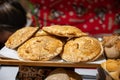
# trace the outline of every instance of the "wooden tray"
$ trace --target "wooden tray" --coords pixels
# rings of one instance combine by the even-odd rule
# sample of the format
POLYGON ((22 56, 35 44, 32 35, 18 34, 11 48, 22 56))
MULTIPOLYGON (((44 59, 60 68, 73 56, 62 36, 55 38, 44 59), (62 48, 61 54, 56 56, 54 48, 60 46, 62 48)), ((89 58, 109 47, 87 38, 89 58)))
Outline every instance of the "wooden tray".
MULTIPOLYGON (((72 67, 81 68, 79 67, 86 68, 96 68, 101 64, 97 63, 98 64, 90 62, 86 63, 81 63, 83 62, 79 63, 76 63, 64 62, 50 61, 24 61, 12 59, 0 59, 0 64, 5 65, 18 65, 16 66, 20 65, 33 66, 38 66, 51 67, 72 67)), ((104 60, 103 59, 103 61, 104 61, 104 60)))
POLYGON ((51 61, 32 61, 20 60, 20 58, 18 56, 16 51, 14 50, 9 49, 5 47, 3 47, 0 51, 0 64, 5 65, 19 65, 34 66, 38 66, 53 67, 83 67, 88 68, 93 67, 91 68, 95 67, 95 68, 99 66, 99 64, 100 64, 105 61, 104 57, 101 57, 98 61, 85 63, 74 63, 66 62, 62 60, 60 59, 62 58, 58 58, 58 57, 51 61))

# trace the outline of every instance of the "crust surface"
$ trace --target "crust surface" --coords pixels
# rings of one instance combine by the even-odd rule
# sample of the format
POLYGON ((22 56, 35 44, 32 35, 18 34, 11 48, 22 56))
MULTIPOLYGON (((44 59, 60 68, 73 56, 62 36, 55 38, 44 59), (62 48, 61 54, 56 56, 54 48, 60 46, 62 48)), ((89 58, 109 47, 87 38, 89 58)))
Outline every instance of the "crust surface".
POLYGON ((52 25, 54 26, 44 27, 43 26, 43 30, 53 35, 55 35, 63 37, 76 37, 88 35, 89 34, 87 34, 83 32, 79 29, 73 26, 69 26, 65 25, 64 26, 58 25, 52 25))
POLYGON ((37 27, 25 27, 23 28, 22 28, 18 30, 9 37, 5 44, 5 46, 11 49, 14 49, 21 45, 23 43, 31 37, 39 28, 37 27))
POLYGON ((85 36, 87 37, 83 37, 75 38, 70 40, 65 44, 63 54, 61 56, 63 60, 71 62, 78 62, 85 61, 89 61, 93 59, 99 55, 102 49, 101 46, 100 42, 96 39, 91 37, 89 37, 85 36))
POLYGON ((19 56, 23 59, 28 60, 36 60, 43 61, 50 60, 55 57, 59 54, 60 54, 62 50, 63 44, 61 41, 54 37, 48 36, 42 36, 38 37, 35 37, 30 39, 21 46, 19 47, 17 51, 19 56))

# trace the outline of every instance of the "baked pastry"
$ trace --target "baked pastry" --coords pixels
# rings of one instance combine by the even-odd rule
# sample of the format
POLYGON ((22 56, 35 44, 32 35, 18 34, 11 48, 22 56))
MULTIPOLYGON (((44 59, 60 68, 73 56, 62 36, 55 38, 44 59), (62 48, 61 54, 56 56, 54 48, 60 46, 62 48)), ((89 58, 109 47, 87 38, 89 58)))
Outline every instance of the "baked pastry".
POLYGON ((73 71, 64 69, 65 68, 58 68, 54 70, 46 77, 46 79, 44 80, 82 80, 82 79, 81 75, 80 75, 73 71))
POLYGON ((43 30, 49 33, 50 34, 63 37, 76 37, 85 36, 89 34, 83 32, 79 29, 73 26, 65 25, 64 26, 60 25, 52 25, 54 26, 44 27, 43 26, 43 30))
POLYGON ((98 54, 100 56, 99 54, 103 53, 103 49, 102 45, 97 39, 92 37, 84 36, 85 37, 74 38, 70 40, 65 44, 63 52, 61 55, 62 59, 69 62, 81 62, 92 61, 94 58, 94 61, 97 56, 98 58, 98 54))
POLYGON ((48 77, 44 80, 70 80, 68 74, 67 76, 66 70, 65 70, 62 68, 58 68, 54 70, 47 76, 48 77))
POLYGON ((16 48, 22 44, 27 40, 34 35, 35 31, 36 33, 39 28, 40 27, 25 27, 23 28, 22 28, 18 30, 9 37, 5 44, 5 46, 11 49, 15 49, 16 48))
POLYGON ((104 51, 107 58, 109 59, 113 59, 120 58, 120 50, 119 52, 120 46, 119 48, 117 47, 115 46, 117 45, 114 45, 110 47, 104 47, 104 51))
POLYGON ((110 47, 114 45, 118 39, 118 35, 111 35, 107 36, 103 36, 103 46, 108 47, 110 47))
POLYGON ((109 73, 114 80, 120 80, 120 72, 119 71, 115 71, 113 72, 109 72, 109 73))
POLYGON ((50 36, 42 36, 38 37, 34 37, 25 42, 24 44, 19 47, 17 51, 20 58, 21 56, 22 59, 29 60, 36 60, 43 61, 50 60, 60 54, 62 50, 63 46, 62 40, 61 42, 59 39, 58 39, 54 37, 50 36))
POLYGON ((117 60, 112 60, 110 59, 106 61, 106 69, 110 72, 118 71, 119 67, 120 68, 118 63, 117 60))
POLYGON ((106 58, 111 59, 116 59, 120 58, 120 36, 118 35, 111 35, 109 36, 104 36, 103 39, 104 53, 105 51, 106 58))
POLYGON ((109 59, 105 61, 106 62, 101 63, 101 67, 115 80, 120 80, 120 60, 119 59, 115 60, 113 59, 109 59))

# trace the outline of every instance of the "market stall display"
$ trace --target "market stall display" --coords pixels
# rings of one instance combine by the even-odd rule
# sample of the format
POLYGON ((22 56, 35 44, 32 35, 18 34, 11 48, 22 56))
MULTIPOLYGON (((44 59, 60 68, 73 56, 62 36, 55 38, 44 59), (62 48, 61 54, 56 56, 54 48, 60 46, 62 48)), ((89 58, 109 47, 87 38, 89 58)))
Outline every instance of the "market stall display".
MULTIPOLYGON (((98 40, 98 39, 88 35, 88 34, 78 30, 78 32, 76 31, 74 32, 74 30, 70 31, 70 30, 72 30, 68 28, 75 27, 71 29, 78 29, 76 27, 67 25, 67 27, 62 25, 55 25, 52 28, 48 26, 38 30, 34 33, 33 33, 31 37, 29 37, 26 41, 21 43, 17 48, 13 48, 7 47, 9 45, 6 45, 2 51, 7 53, 7 49, 9 54, 13 54, 17 56, 16 58, 7 57, 4 55, 4 54, 0 54, 6 57, 4 57, 1 58, 0 61, 1 64, 12 65, 16 65, 33 66, 37 66, 46 67, 44 66, 51 67, 71 67, 73 68, 78 67, 95 68, 99 67, 102 62, 106 61, 104 55, 103 47, 102 42, 98 40), (67 53, 67 50, 69 54, 66 54, 71 57, 67 62, 67 60, 63 58, 63 55, 67 53), (54 28, 54 27, 55 26, 56 30, 55 28, 52 33, 50 32, 48 32, 44 29, 46 29, 49 31, 49 29, 54 28), (57 34, 57 36, 55 33, 57 29, 57 26, 63 30, 57 31, 60 35, 57 34), (74 53, 69 53, 71 52, 76 52, 74 53), (81 35, 78 36, 78 33, 81 35), (78 54, 80 55, 76 55, 76 53, 78 54), (14 51, 11 53, 9 52, 14 51), (79 61, 74 61, 77 60, 79 61)), ((7 40, 11 39, 11 37, 14 37, 13 40, 14 41, 18 39, 11 35, 10 38, 7 40)), ((13 34, 13 35, 17 33, 17 31, 13 34)), ((26 28, 30 28, 32 27, 28 27, 26 28)), ((24 33, 20 33, 18 34, 22 34, 24 33)), ((23 38, 25 37, 24 35, 23 38)), ((34 28, 36 28, 35 26, 34 28)), ((11 45, 13 45, 12 43, 11 45)), ((27 30, 26 31, 27 33, 27 30)))
MULTIPOLYGON (((71 26, 66 25, 66 26, 59 25, 55 25, 53 26, 43 27, 42 31, 44 31, 50 35, 46 36, 34 36, 35 33, 30 37, 24 42, 22 42, 19 37, 18 39, 17 37, 20 35, 23 35, 23 33, 18 32, 20 30, 16 31, 13 35, 9 37, 6 43, 5 43, 7 48, 14 49, 8 46, 12 45, 11 46, 15 44, 14 40, 16 43, 20 40, 22 44, 17 48, 13 50, 16 50, 19 57, 24 60, 41 61, 48 61, 53 59, 57 56, 58 56, 63 60, 67 62, 71 62, 76 63, 83 62, 94 61, 98 59, 103 53, 103 48, 101 42, 95 38, 90 36, 83 32, 79 29, 77 27, 71 26), (7 45, 9 41, 10 42, 13 43, 8 45, 7 45), (19 35, 17 35, 18 33, 19 33, 19 35), (15 35, 17 36, 12 36, 15 35), (12 37, 12 41, 11 39, 12 37)), ((22 29, 21 30, 28 32, 29 30, 31 27, 27 27, 28 29, 28 31, 27 30, 26 28, 22 29)), ((21 36, 23 37, 21 39, 23 38, 28 36, 21 36)), ((24 33, 24 34, 25 35, 26 34, 28 33, 24 33)))

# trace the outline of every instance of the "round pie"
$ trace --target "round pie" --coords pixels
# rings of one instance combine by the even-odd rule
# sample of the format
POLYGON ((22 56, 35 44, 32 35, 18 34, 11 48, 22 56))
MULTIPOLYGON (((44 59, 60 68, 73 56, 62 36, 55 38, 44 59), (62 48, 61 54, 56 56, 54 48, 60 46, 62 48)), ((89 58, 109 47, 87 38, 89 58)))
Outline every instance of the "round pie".
POLYGON ((62 50, 63 46, 62 40, 61 42, 59 39, 58 39, 54 37, 50 36, 42 36, 38 37, 34 37, 25 42, 24 44, 19 47, 17 51, 20 58, 21 57, 23 59, 28 60, 43 61, 51 60, 53 58, 60 54, 62 50))
POLYGON ((31 37, 32 37, 32 35, 36 32, 37 32, 38 29, 39 31, 39 27, 26 27, 22 28, 18 30, 9 37, 5 44, 5 46, 11 49, 14 49, 21 45, 23 43, 31 37))
POLYGON ((67 74, 65 69, 61 68, 56 68, 58 69, 53 70, 46 78, 45 80, 70 80, 68 75, 67 74))
POLYGON ((63 37, 76 37, 88 35, 89 34, 87 34, 83 32, 79 29, 76 27, 67 25, 61 26, 63 25, 52 25, 54 26, 44 27, 43 26, 43 30, 49 33, 50 34, 63 37))
POLYGON ((84 36, 85 37, 74 38, 70 40, 65 44, 63 53, 61 55, 62 59, 69 62, 83 62, 90 61, 95 58, 99 56, 98 55, 102 53, 103 49, 102 45, 97 39, 92 37, 84 36))
POLYGON ((63 68, 57 68, 51 72, 46 78, 45 80, 82 80, 82 79, 81 75, 80 75, 75 72, 71 70, 67 70, 63 68))

